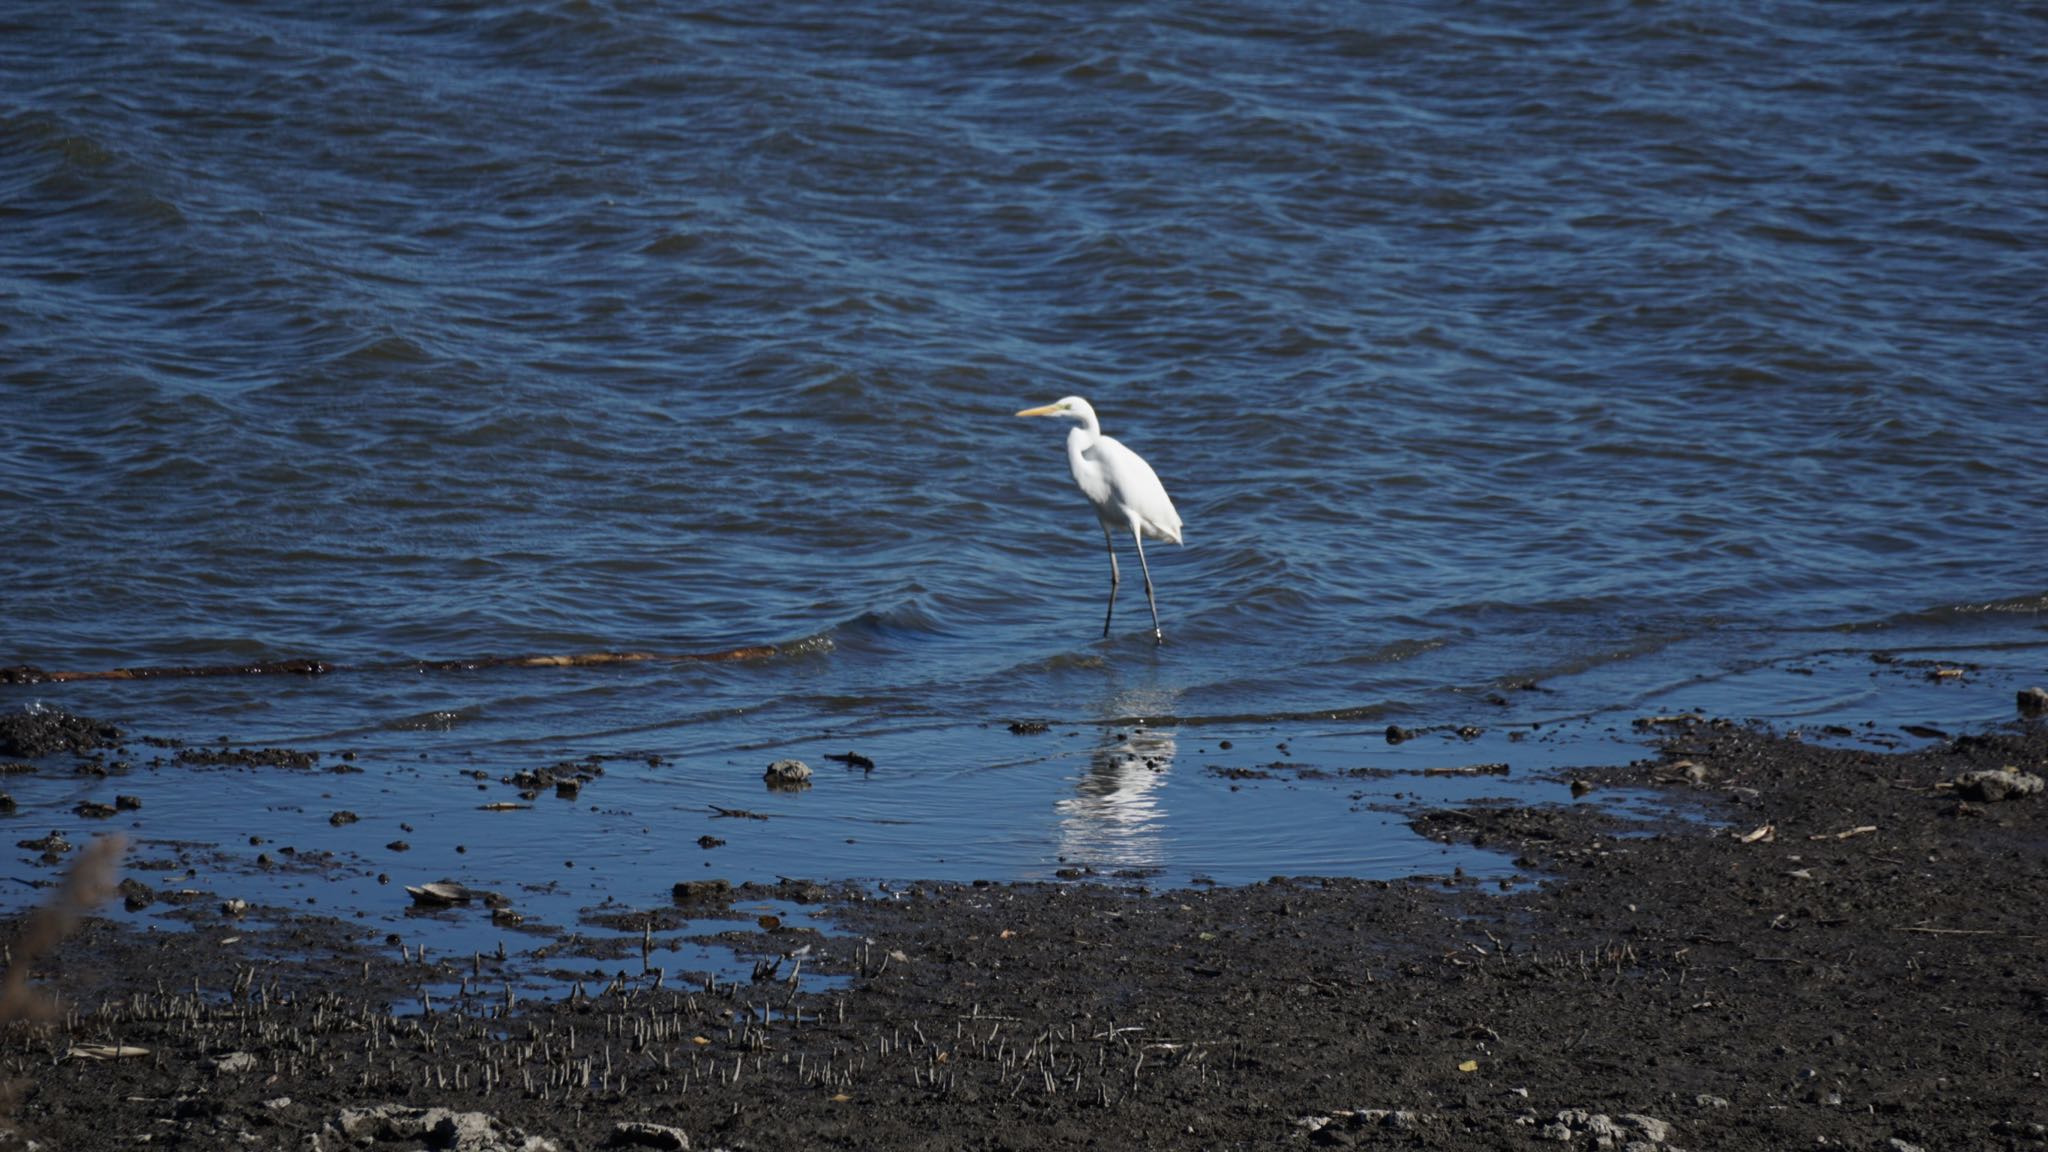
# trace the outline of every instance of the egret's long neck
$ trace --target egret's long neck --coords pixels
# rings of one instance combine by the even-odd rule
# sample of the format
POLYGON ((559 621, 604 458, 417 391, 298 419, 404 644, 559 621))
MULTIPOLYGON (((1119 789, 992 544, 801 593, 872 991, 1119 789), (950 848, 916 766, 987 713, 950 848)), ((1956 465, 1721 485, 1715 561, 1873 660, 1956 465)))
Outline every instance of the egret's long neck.
POLYGON ((1082 468, 1082 455, 1100 439, 1099 424, 1091 418, 1069 430, 1066 443, 1070 464, 1078 477, 1082 468))

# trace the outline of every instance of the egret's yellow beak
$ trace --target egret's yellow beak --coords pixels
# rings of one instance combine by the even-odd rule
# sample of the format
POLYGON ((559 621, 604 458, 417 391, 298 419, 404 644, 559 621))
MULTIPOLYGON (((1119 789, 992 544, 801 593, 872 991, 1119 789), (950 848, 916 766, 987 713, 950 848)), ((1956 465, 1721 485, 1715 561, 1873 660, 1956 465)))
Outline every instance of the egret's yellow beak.
POLYGON ((1017 412, 1015 416, 1022 417, 1051 416, 1060 414, 1061 409, 1055 404, 1050 404, 1017 412))

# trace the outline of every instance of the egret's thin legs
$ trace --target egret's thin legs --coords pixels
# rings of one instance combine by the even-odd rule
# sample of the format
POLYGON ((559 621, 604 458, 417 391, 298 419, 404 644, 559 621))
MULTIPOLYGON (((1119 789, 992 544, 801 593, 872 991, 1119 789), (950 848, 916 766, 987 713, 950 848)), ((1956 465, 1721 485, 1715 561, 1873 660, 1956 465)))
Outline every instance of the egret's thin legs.
POLYGON ((1103 526, 1111 567, 1111 589, 1108 607, 1106 612, 1103 633, 1104 638, 1108 638, 1114 609, 1114 603, 1120 582, 1117 559, 1115 552, 1113 535, 1107 525, 1103 526))
POLYGON ((1142 544, 1142 533, 1136 532, 1134 524, 1134 539, 1140 559, 1146 593, 1154 624, 1155 642, 1163 644, 1163 633, 1160 628, 1152 584, 1149 575, 1149 565, 1145 557, 1142 544))

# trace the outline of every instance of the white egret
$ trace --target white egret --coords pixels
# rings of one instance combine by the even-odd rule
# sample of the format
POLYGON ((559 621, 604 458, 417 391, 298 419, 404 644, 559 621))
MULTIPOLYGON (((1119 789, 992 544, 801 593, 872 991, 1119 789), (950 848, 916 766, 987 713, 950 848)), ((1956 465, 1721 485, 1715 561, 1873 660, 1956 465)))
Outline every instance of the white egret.
POLYGON ((1018 417, 1060 417, 1076 423, 1067 436, 1067 453, 1073 477, 1093 507, 1104 532, 1109 551, 1112 582, 1103 635, 1108 636, 1120 579, 1113 532, 1121 528, 1132 532, 1140 559, 1145 589, 1154 624, 1155 641, 1164 643, 1142 540, 1145 536, 1182 544, 1182 522, 1160 480, 1145 460, 1116 440, 1102 434, 1096 413, 1086 400, 1072 395, 1051 404, 1018 412, 1018 417))

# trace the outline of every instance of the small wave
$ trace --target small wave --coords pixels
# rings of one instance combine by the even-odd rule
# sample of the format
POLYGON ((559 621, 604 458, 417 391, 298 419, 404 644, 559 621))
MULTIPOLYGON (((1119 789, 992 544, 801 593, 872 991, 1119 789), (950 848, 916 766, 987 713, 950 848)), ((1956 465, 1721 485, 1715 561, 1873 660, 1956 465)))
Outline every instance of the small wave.
POLYGON ((385 721, 376 727, 385 730, 403 732, 449 732, 461 725, 481 718, 484 712, 481 707, 473 706, 459 709, 439 709, 385 721))

